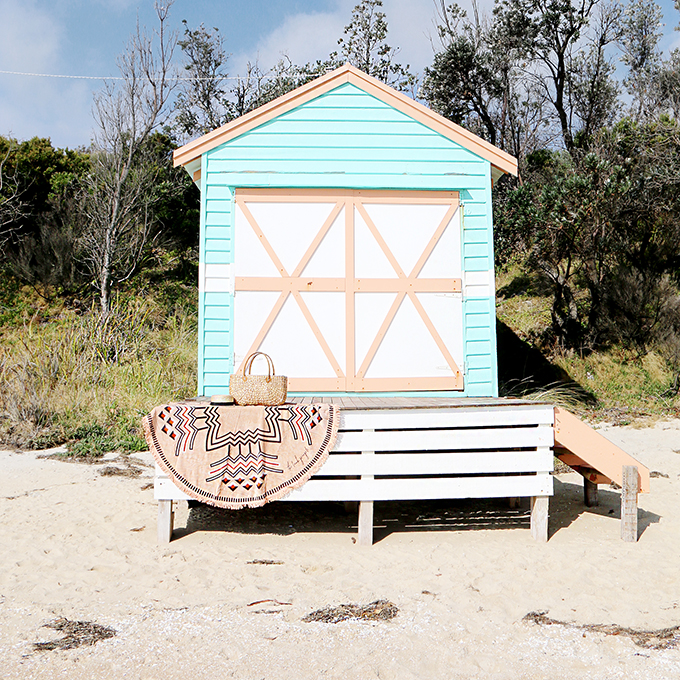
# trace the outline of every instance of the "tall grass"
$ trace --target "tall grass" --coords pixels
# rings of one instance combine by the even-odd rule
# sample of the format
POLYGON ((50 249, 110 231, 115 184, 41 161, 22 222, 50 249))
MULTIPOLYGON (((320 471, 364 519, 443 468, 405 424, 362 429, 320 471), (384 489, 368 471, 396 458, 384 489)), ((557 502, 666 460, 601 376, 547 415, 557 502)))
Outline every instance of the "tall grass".
POLYGON ((99 454, 107 450, 138 450, 145 447, 138 430, 140 417, 158 403, 185 398, 196 394, 196 313, 177 307, 168 316, 152 297, 131 297, 115 299, 109 318, 104 323, 95 308, 82 315, 63 310, 53 321, 40 322, 37 315, 25 321, 24 326, 4 327, 0 350, 0 441, 7 445, 38 448, 75 440, 82 442, 73 451, 82 454, 99 454))
MULTIPOLYGON (((542 339, 550 323, 551 298, 539 277, 525 275, 517 266, 502 272, 497 279, 497 317, 522 340, 541 352, 545 360, 564 375, 564 380, 543 385, 529 377, 499 386, 503 395, 551 402, 582 413, 586 411, 596 418, 612 419, 620 423, 625 423, 643 415, 680 417, 680 334, 676 332, 668 319, 666 335, 652 338, 645 350, 617 345, 582 354, 543 346, 542 339)), ((514 360, 506 355, 505 360, 514 360)))

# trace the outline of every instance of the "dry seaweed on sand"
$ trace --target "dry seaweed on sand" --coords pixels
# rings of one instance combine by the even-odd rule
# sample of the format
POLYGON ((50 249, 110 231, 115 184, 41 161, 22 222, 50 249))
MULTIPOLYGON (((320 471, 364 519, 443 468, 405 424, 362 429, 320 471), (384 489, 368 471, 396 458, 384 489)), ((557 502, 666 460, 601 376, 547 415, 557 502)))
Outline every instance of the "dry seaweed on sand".
POLYGON ((393 603, 386 600, 378 600, 364 606, 352 604, 344 604, 333 607, 329 606, 325 608, 314 611, 302 618, 302 622, 312 622, 337 623, 346 620, 353 619, 371 621, 390 620, 396 617, 399 612, 398 607, 393 603))
POLYGON ((253 560, 249 561, 245 564, 254 565, 282 565, 285 563, 279 560, 257 559, 253 560))
POLYGON ((83 646, 91 646, 102 640, 110 638, 117 634, 116 630, 88 621, 71 621, 62 617, 42 626, 62 632, 64 636, 54 641, 36 643, 32 644, 35 651, 68 650, 83 646))
POLYGON ((613 624, 578 624, 571 622, 565 622, 549 618, 546 612, 531 612, 523 617, 523 621, 531 621, 538 625, 558 625, 569 628, 581 630, 585 632, 600 633, 607 635, 628 637, 632 639, 635 644, 640 647, 657 650, 675 648, 680 642, 680 625, 654 631, 639 630, 620 626, 613 624))
POLYGON ((132 478, 140 476, 142 473, 142 469, 134 466, 123 467, 111 466, 106 466, 99 471, 102 476, 111 476, 132 477, 132 478))

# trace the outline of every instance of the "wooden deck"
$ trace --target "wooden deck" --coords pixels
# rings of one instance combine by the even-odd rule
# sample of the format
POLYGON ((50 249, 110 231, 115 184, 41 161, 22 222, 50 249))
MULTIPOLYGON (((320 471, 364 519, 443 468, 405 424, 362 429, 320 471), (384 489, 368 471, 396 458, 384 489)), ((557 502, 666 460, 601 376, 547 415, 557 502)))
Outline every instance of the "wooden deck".
POLYGON ((403 409, 438 409, 491 407, 526 406, 545 405, 545 402, 502 398, 480 398, 442 397, 438 398, 418 397, 382 397, 360 396, 289 396, 288 402, 304 404, 317 403, 335 404, 343 410, 380 410, 403 409))
MULTIPOLYGON (((477 498, 531 498, 531 534, 540 542, 548 539, 548 500, 553 491, 554 410, 552 405, 513 399, 421 398, 387 398, 355 395, 331 397, 290 397, 294 403, 331 403, 340 407, 340 425, 336 443, 323 467, 303 487, 292 492, 285 501, 334 501, 357 502, 359 506, 358 543, 371 545, 373 530, 373 505, 375 501, 477 498)), ((189 498, 162 475, 157 477, 155 498, 159 501, 159 540, 168 541, 171 534, 171 510, 161 508, 162 504, 189 498)))

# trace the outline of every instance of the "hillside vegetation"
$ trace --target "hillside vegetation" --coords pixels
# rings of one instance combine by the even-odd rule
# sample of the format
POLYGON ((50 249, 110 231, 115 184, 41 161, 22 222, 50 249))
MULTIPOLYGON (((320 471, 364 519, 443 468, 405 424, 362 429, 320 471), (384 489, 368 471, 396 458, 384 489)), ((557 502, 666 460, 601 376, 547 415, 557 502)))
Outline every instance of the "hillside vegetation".
POLYGON ((95 301, 85 304, 76 299, 46 299, 30 288, 9 277, 4 278, 0 296, 0 444, 19 448, 46 448, 68 443, 70 453, 78 457, 99 456, 108 451, 131 452, 147 448, 140 431, 140 418, 158 404, 196 395, 197 293, 196 284, 166 278, 173 273, 160 267, 146 273, 125 290, 116 293, 107 320, 103 324, 95 301))
POLYGON ((644 348, 617 343, 598 350, 562 349, 551 336, 551 310, 553 298, 549 284, 536 275, 528 275, 515 266, 497 276, 497 311, 500 390, 502 395, 540 398, 569 407, 586 417, 624 424, 650 417, 680 417, 680 407, 677 339, 673 334, 644 348))
POLYGON ((388 43, 388 23, 380 0, 359 0, 333 52, 303 65, 286 58, 266 69, 251 63, 243 77, 229 76, 228 55, 220 30, 184 25, 181 38, 172 28, 171 3, 157 3, 154 36, 140 24, 118 62, 121 76, 94 95, 92 143, 78 150, 54 148, 49 139, 18 140, 0 135, 0 442, 15 447, 44 447, 67 442, 73 455, 92 456, 113 449, 128 451, 145 446, 139 435, 139 418, 156 404, 196 394, 198 190, 186 171, 173 167, 172 150, 283 95, 347 61, 396 89, 413 94, 439 113, 518 159, 519 176, 502 178, 493 185, 500 393, 562 403, 594 417, 626 422, 643 416, 679 415, 680 353, 680 50, 662 51, 663 13, 655 2, 495 0, 493 12, 468 15, 456 3, 435 2, 436 53, 420 80, 396 59, 399 50, 388 43), (186 76, 176 82, 177 62, 186 76))
MULTIPOLYGON (((95 458, 109 451, 131 452, 147 448, 140 430, 140 418, 159 403, 195 396, 197 376, 197 288, 193 276, 179 279, 171 264, 159 264, 140 275, 114 297, 111 314, 102 326, 96 299, 86 304, 74 298, 47 299, 7 275, 0 286, 0 444, 18 448, 47 448, 67 443, 70 456, 95 458)), ((549 350, 540 344, 550 326, 551 297, 540 282, 515 268, 498 276, 497 309, 501 395, 542 399, 569 407, 586 416, 624 424, 646 416, 680 416, 677 370, 662 346, 642 352, 619 345, 582 354, 572 350, 549 350)))

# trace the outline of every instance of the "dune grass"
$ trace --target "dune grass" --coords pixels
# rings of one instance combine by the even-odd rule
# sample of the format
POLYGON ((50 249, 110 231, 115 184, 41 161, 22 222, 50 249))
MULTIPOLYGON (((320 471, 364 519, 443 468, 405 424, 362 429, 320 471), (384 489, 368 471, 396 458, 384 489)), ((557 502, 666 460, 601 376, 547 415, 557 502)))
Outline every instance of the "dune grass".
MULTIPOLYGON (((196 365, 197 319, 195 303, 167 306, 159 297, 148 292, 116 296, 109 318, 103 324, 96 306, 82 313, 57 305, 44 304, 22 311, 21 319, 14 318, 0 329, 0 440, 6 446, 22 448, 44 448, 68 442, 70 453, 75 456, 99 456, 108 451, 130 452, 146 448, 139 427, 141 417, 157 404, 196 395, 196 365)), ((187 299, 191 301, 196 294, 187 289, 187 299)))
MULTIPOLYGON (((82 458, 98 457, 109 451, 131 452, 147 448, 140 431, 140 418, 158 404, 196 395, 197 298, 195 285, 161 275, 148 277, 115 298, 110 318, 102 325, 97 307, 54 298, 49 303, 34 291, 5 278, 0 286, 0 445, 18 448, 46 448, 66 443, 71 456, 82 458)), ((645 354, 617 347, 583 356, 574 353, 544 356, 566 380, 546 380, 544 384, 520 380, 500 387, 502 394, 551 402, 597 419, 606 419, 623 424, 644 416, 680 416, 679 377, 672 360, 654 348, 645 354)), ((549 319, 549 301, 539 282, 517 272, 500 278, 497 315, 524 343, 535 344, 549 319)))
POLYGON ((603 350, 586 353, 551 351, 542 346, 541 340, 550 323, 551 298, 546 284, 535 275, 527 275, 517 267, 502 272, 497 278, 497 317, 522 341, 539 350, 564 379, 541 384, 527 379, 515 381, 501 387, 501 392, 507 396, 520 396, 555 403, 596 419, 606 419, 625 424, 646 416, 680 417, 679 372, 680 359, 669 347, 651 346, 643 352, 638 348, 615 346, 603 350))

